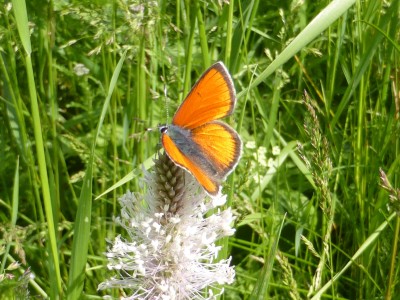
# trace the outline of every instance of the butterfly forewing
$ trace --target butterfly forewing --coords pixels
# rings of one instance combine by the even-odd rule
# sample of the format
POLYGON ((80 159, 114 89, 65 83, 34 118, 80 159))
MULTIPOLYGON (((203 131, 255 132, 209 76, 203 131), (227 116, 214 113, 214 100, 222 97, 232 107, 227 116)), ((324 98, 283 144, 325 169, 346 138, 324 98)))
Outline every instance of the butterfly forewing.
POLYGON ((231 78, 225 67, 221 62, 217 62, 206 71, 193 87, 189 94, 178 109, 172 121, 172 124, 180 126, 183 128, 191 129, 202 125, 210 121, 216 120, 227 116, 231 114, 234 108, 236 100, 235 91, 231 78))

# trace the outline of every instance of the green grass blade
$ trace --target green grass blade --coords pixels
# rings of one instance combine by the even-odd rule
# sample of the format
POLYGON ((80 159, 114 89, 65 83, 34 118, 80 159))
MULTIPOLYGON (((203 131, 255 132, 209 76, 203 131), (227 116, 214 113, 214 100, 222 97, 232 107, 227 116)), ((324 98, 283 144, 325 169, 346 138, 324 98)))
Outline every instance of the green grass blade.
MULTIPOLYGON (((19 157, 17 160, 15 173, 14 178, 13 193, 12 198, 11 219, 11 230, 13 230, 16 224, 19 204, 19 157)), ((7 258, 11 245, 8 241, 6 248, 3 253, 3 257, 2 262, 0 268, 0 274, 4 274, 7 258)))
POLYGON ((124 52, 112 76, 107 96, 104 103, 98 125, 96 131, 96 135, 92 145, 89 161, 85 176, 83 182, 82 189, 79 201, 74 230, 74 238, 72 247, 71 262, 67 293, 67 299, 79 299, 82 293, 86 266, 89 242, 90 242, 92 195, 93 168, 95 155, 95 147, 108 109, 110 104, 111 97, 116 86, 119 75, 126 57, 126 52, 124 52))
POLYGON ((12 207, 11 224, 13 228, 16 224, 18 211, 19 203, 19 157, 17 160, 15 173, 14 178, 13 195, 12 199, 13 201, 12 207))
POLYGON ((257 13, 258 8, 259 4, 259 0, 254 0, 247 2, 238 2, 239 7, 240 7, 239 11, 241 12, 239 21, 235 27, 234 32, 232 36, 232 44, 231 48, 236 49, 243 49, 243 51, 232 51, 229 63, 227 65, 232 73, 234 73, 237 71, 240 64, 243 56, 243 60, 247 61, 248 57, 249 37, 252 33, 254 20, 257 13))
POLYGON ((304 47, 317 37, 343 14, 357 1, 355 0, 336 0, 332 2, 311 21, 307 26, 282 52, 252 83, 249 87, 243 90, 237 95, 238 99, 246 93, 247 89, 251 90, 261 83, 271 74, 291 58, 304 47))
POLYGON ((369 236, 352 257, 350 261, 336 274, 334 275, 332 279, 327 282, 316 294, 314 294, 311 300, 315 300, 320 299, 324 292, 328 290, 344 273, 353 263, 355 261, 367 250, 384 231, 384 230, 390 223, 390 221, 398 215, 396 213, 392 213, 389 218, 385 221, 369 236))
MULTIPOLYGON (((143 174, 142 169, 136 168, 130 172, 113 185, 105 191, 95 198, 95 200, 96 200, 102 197, 121 186, 122 186, 135 178, 136 178, 143 174)), ((154 164, 154 160, 157 155, 158 154, 155 154, 143 162, 143 168, 147 170, 151 168, 154 164)))
POLYGON ((206 67, 210 65, 210 58, 208 46, 207 37, 203 16, 200 7, 199 1, 195 1, 196 7, 198 24, 201 49, 203 59, 203 63, 206 67))
MULTIPOLYGON (((343 112, 347 106, 353 94, 360 83, 365 73, 368 69, 370 65, 372 58, 380 45, 382 40, 385 35, 383 35, 381 29, 377 35, 369 40, 368 47, 364 53, 363 53, 357 68, 349 84, 331 123, 331 127, 334 128, 340 117, 343 112)), ((386 14, 382 18, 380 28, 386 28, 386 27, 392 19, 392 15, 397 13, 398 9, 398 1, 394 1, 386 14)))
POLYGON ((41 122, 38 102, 35 85, 35 81, 31 57, 31 44, 30 40, 25 0, 14 0, 13 3, 17 26, 20 38, 26 54, 26 67, 31 105, 31 112, 33 120, 33 125, 36 147, 37 160, 39 167, 40 181, 41 185, 49 236, 50 260, 49 269, 55 271, 55 276, 50 276, 50 278, 55 283, 51 285, 52 289, 52 297, 58 297, 62 293, 61 282, 60 268, 58 255, 57 242, 53 209, 54 204, 50 194, 50 190, 45 153, 41 122))
MULTIPOLYGON (((250 299, 258 300, 267 299, 268 297, 268 288, 270 284, 270 280, 272 273, 275 260, 276 254, 278 250, 279 241, 284 224, 285 218, 283 218, 279 227, 273 223, 277 221, 275 221, 273 215, 275 214, 271 213, 268 217, 272 218, 269 223, 274 227, 278 227, 279 228, 272 228, 275 229, 269 240, 268 252, 264 259, 264 265, 259 275, 254 289, 251 294, 250 299)), ((272 206, 271 211, 274 211, 274 208, 272 206)))
POLYGON ((13 0, 12 3, 14 8, 14 12, 18 28, 18 32, 24 49, 28 55, 31 55, 32 51, 28 24, 28 20, 26 8, 26 4, 24 0, 13 0))
MULTIPOLYGON (((185 41, 187 51, 186 52, 185 64, 186 68, 185 69, 184 78, 183 95, 187 95, 190 90, 191 86, 191 81, 192 59, 194 40, 195 37, 196 13, 193 8, 188 11, 190 12, 187 12, 190 17, 189 23, 190 25, 190 32, 188 36, 187 41, 185 41)), ((188 8, 191 5, 187 5, 188 8)))
POLYGON ((230 62, 231 56, 232 47, 233 27, 233 17, 234 1, 230 1, 229 5, 228 14, 227 26, 226 33, 225 52, 225 61, 226 63, 230 62))

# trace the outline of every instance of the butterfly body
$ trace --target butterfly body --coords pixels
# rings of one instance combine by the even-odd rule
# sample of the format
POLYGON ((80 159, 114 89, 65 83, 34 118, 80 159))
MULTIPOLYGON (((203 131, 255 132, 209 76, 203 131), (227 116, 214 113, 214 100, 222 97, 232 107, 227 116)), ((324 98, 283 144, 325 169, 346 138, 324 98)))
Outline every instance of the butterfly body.
POLYGON ((229 115, 233 112, 236 101, 234 86, 228 72, 222 63, 218 62, 207 70, 193 87, 191 91, 177 111, 170 125, 162 126, 160 130, 162 134, 161 141, 168 156, 177 164, 190 172, 210 195, 214 196, 219 193, 221 184, 228 174, 232 172, 237 164, 240 157, 242 144, 238 133, 228 125, 218 120, 229 115))

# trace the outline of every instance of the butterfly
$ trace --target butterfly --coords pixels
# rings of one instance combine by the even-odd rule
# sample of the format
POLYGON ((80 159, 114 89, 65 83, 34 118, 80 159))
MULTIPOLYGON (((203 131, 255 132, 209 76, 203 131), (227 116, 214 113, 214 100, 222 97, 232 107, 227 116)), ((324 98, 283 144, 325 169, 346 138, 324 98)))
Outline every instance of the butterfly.
POLYGON ((237 165, 241 155, 242 143, 238 133, 230 126, 219 120, 232 114, 236 103, 235 89, 230 74, 222 62, 217 62, 207 69, 193 87, 174 115, 171 124, 160 127, 161 135, 161 142, 166 153, 173 162, 191 173, 210 196, 217 196, 221 190, 221 184, 237 165))

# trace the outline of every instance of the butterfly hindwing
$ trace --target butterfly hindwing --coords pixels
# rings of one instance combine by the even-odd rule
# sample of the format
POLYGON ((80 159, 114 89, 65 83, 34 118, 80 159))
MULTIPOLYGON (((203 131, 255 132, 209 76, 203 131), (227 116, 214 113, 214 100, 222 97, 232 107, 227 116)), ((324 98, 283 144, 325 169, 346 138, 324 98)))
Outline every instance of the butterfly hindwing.
POLYGON ((184 129, 178 126, 170 125, 167 130, 162 136, 162 143, 165 150, 169 157, 178 165, 188 170, 198 181, 209 194, 214 195, 219 191, 220 184, 235 167, 240 157, 242 144, 240 138, 234 129, 224 123, 217 121, 213 121, 198 127, 192 130, 184 129))
POLYGON ((193 141, 200 149, 201 153, 206 153, 208 161, 215 167, 215 174, 214 176, 222 180, 234 169, 240 157, 242 144, 241 145, 241 140, 237 132, 228 125, 219 121, 213 121, 196 128, 191 131, 191 137, 193 141))
POLYGON ((205 171, 189 157, 183 153, 177 146, 168 134, 163 134, 162 139, 162 143, 165 150, 167 154, 174 163, 190 172, 196 179, 205 190, 211 195, 217 195, 219 191, 220 187, 220 182, 215 181, 215 179, 207 175, 205 171))

